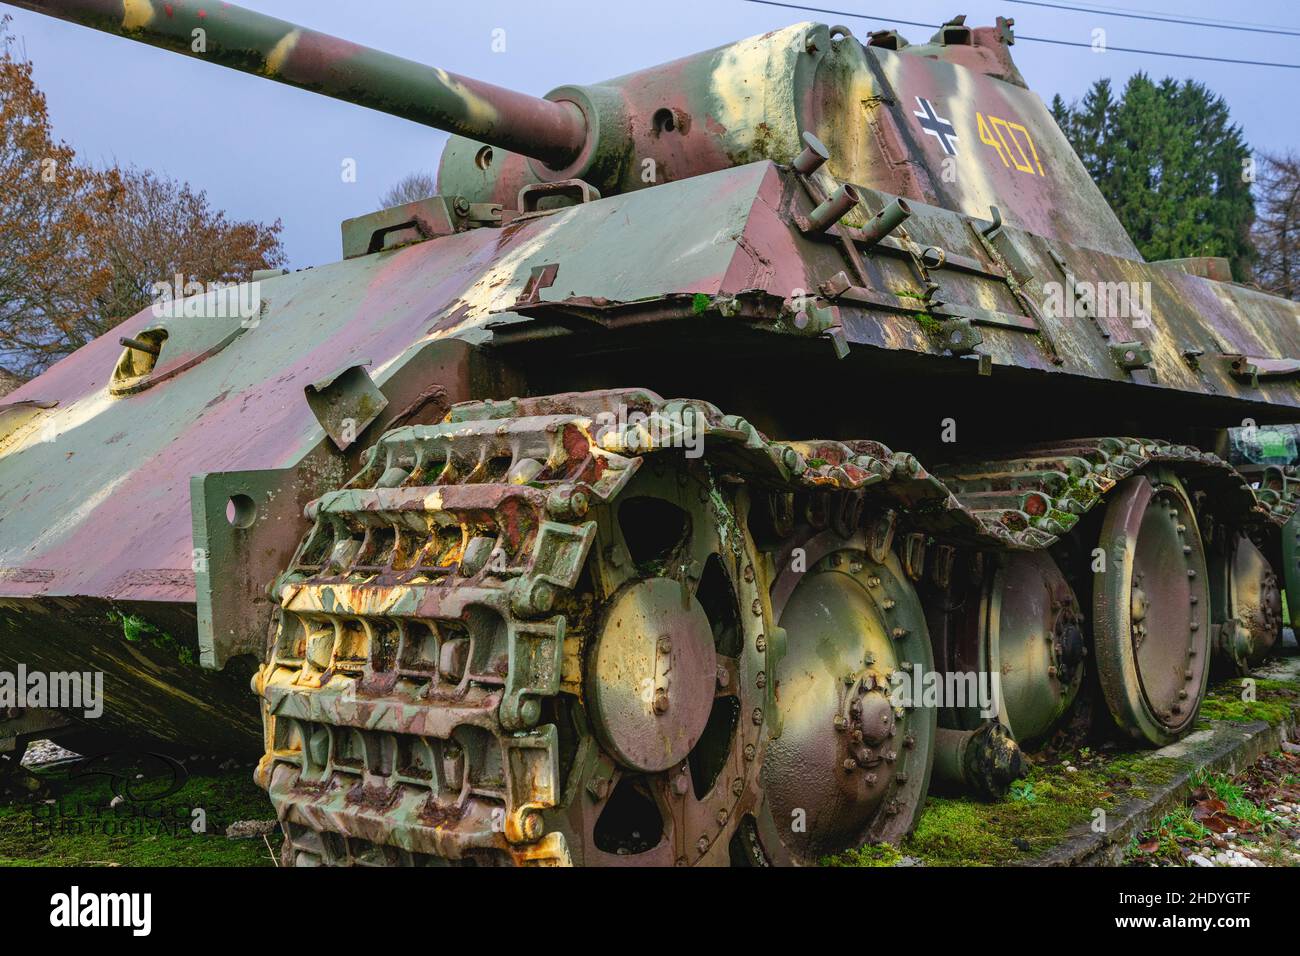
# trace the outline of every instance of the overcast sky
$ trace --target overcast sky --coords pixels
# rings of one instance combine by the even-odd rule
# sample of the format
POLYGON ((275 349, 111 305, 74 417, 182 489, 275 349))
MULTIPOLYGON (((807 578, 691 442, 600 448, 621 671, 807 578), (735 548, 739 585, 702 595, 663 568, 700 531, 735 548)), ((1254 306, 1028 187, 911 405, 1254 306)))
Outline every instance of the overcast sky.
MULTIPOLYGON (((339 222, 375 208, 380 193, 410 170, 435 169, 446 136, 415 124, 12 8, 12 29, 35 64, 37 82, 47 94, 55 132, 89 161, 138 164, 190 182, 236 218, 282 219, 290 264, 299 268, 340 258, 339 222), (358 183, 341 182, 341 162, 350 157, 357 161, 358 183)), ((808 0, 806 6, 870 12, 877 20, 805 12, 735 0, 358 0, 243 0, 248 7, 410 58, 539 95, 565 83, 594 82, 798 21, 845 22, 858 36, 888 26, 888 16, 935 24, 963 11, 972 25, 992 24, 998 14, 1016 19, 1016 33, 1089 42, 1094 28, 1104 27, 1110 45, 1300 64, 1300 38, 1055 10, 1003 0, 808 0), (492 52, 493 30, 505 28, 506 52, 492 52)), ((1295 91, 1300 71, 1075 49, 1021 41, 1012 52, 1029 85, 1042 97, 1078 98, 1096 78, 1109 76, 1118 84, 1137 71, 1201 80, 1224 97, 1252 147, 1273 150, 1300 147, 1295 91)), ((1300 7, 1290 0, 1226 4, 1219 0, 1050 0, 1059 3, 1300 28, 1300 7)), ((933 29, 899 26, 913 43, 928 39, 933 29)))

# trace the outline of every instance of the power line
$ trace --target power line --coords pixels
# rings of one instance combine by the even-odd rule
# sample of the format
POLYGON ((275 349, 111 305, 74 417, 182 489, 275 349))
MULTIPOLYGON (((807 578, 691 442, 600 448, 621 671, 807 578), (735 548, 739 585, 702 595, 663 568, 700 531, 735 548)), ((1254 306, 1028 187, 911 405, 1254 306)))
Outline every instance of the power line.
POLYGON ((1221 21, 1199 20, 1199 18, 1184 18, 1158 15, 1154 13, 1121 10, 1116 8, 1075 6, 1064 4, 1045 2, 1041 0, 1006 0, 1006 2, 1044 8, 1147 21, 1177 24, 1226 30, 1296 37, 1300 35, 1300 31, 1266 27, 1262 25, 1250 25, 1221 21))
MULTIPOLYGON (((1300 28, 1295 26, 1273 23, 1263 23, 1254 21, 1227 20, 1194 15, 1188 15, 1187 20, 1208 25, 1239 25, 1272 28, 1282 30, 1295 30, 1300 28)), ((1096 7, 1100 11, 1112 12, 1117 11, 1157 15, 1169 15, 1168 11, 1120 6, 1097 2, 1089 2, 1089 6, 1096 7)))
MULTIPOLYGON (((1109 51, 1239 65, 1244 65, 1291 69, 1300 69, 1300 64, 1249 60, 1185 53, 1105 45, 1104 50, 1109 51)), ((931 28, 935 25, 896 18, 871 16, 854 12, 799 5, 775 0, 745 0, 745 2, 836 16, 842 16, 872 21, 931 28)), ((1020 41, 1037 42, 1087 49, 1095 49, 1090 43, 1016 34, 1015 38, 1020 41)))

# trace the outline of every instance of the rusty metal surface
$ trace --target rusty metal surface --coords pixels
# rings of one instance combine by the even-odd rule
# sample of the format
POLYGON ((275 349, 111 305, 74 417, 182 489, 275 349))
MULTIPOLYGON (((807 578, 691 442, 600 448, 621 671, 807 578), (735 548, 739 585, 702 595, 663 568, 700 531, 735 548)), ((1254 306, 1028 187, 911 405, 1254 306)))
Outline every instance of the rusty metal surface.
POLYGON ((914 825, 928 784, 935 716, 934 709, 896 705, 891 677, 899 673, 927 673, 934 669, 921 606, 901 564, 892 555, 883 562, 873 561, 865 534, 846 538, 831 530, 799 542, 808 562, 806 574, 792 570, 788 553, 778 557, 778 565, 787 569, 773 585, 773 606, 789 649, 776 670, 782 720, 781 735, 770 743, 764 769, 767 806, 785 854, 807 865, 839 849, 871 841, 899 841, 914 825), (787 821, 806 818, 805 828, 792 828, 787 821))
POLYGON ((1281 640, 1283 623, 1281 586, 1279 576, 1265 555, 1249 536, 1234 528, 1214 533, 1209 556, 1209 567, 1215 651, 1220 661, 1245 677, 1269 656, 1281 640))
POLYGON ((1072 589, 1047 551, 1007 554, 990 580, 982 621, 987 629, 981 649, 984 656, 979 671, 999 675, 998 720, 1008 728, 1017 742, 1029 747, 1043 740, 1070 708, 1083 680, 1085 647, 1081 612, 1072 589))
POLYGON ((269 749, 258 772, 288 829, 291 862, 360 862, 398 852, 458 861, 506 860, 520 864, 726 862, 732 833, 755 805, 765 726, 765 606, 752 554, 728 503, 704 470, 622 454, 631 433, 597 434, 592 416, 625 401, 651 410, 656 397, 631 392, 459 406, 441 424, 390 431, 359 476, 310 507, 317 523, 282 582, 282 608, 274 652, 258 679, 266 711, 269 749), (658 831, 624 820, 623 804, 639 796, 659 815, 658 831), (658 526, 674 514, 691 515, 671 537, 658 526), (667 717, 656 734, 631 719, 667 717), (648 631, 627 615, 650 615, 657 623, 648 631), (587 725, 586 709, 599 715, 600 727, 587 725), (591 553, 592 574, 581 575, 591 553))
POLYGON ((940 728, 936 733, 934 779, 936 789, 950 793, 970 793, 983 800, 995 800, 1005 795, 1014 781, 1024 776, 1026 761, 1015 738, 1003 724, 993 721, 969 731, 940 728))
POLYGON ((1209 674, 1212 643, 1210 597, 1206 560, 1193 506, 1180 482, 1168 472, 1129 478, 1108 504, 1099 544, 1105 563, 1094 571, 1093 623, 1097 662, 1108 707, 1120 728, 1131 736, 1160 746, 1174 741, 1194 722, 1209 674))

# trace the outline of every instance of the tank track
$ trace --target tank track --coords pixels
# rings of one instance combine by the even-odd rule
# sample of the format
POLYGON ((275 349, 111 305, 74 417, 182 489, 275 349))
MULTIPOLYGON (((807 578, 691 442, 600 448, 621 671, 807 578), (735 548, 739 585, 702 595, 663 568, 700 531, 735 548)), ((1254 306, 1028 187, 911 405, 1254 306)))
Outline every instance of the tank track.
POLYGON ((870 441, 771 442, 745 421, 700 401, 667 401, 645 390, 613 390, 456 405, 441 424, 400 427, 380 438, 363 469, 342 489, 323 496, 306 509, 313 526, 275 590, 280 605, 266 662, 254 680, 263 705, 266 751, 256 772, 286 830, 285 863, 302 865, 570 864, 573 856, 562 832, 546 832, 543 814, 568 803, 557 726, 547 722, 558 694, 581 695, 580 651, 565 646, 566 617, 556 612, 557 598, 576 587, 597 531, 589 509, 613 501, 648 457, 679 446, 687 429, 701 436, 708 467, 766 493, 776 512, 798 492, 828 526, 850 532, 867 519, 872 547, 889 552, 897 525, 908 535, 902 549, 908 574, 919 580, 927 540, 990 549, 1037 549, 1051 545, 1118 482, 1150 465, 1172 464, 1195 475, 1231 500, 1237 519, 1283 525, 1297 505, 1296 482, 1278 471, 1256 492, 1222 460, 1185 446, 1123 438, 1092 439, 1021 448, 1015 456, 927 471, 916 458, 870 441))

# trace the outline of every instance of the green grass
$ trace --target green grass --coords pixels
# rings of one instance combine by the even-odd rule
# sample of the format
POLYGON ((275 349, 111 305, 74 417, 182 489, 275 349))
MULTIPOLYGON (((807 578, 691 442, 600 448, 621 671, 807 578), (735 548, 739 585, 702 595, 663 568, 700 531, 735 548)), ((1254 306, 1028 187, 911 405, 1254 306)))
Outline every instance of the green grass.
MULTIPOLYGON (((1234 839, 1238 844, 1254 844, 1259 854, 1268 862, 1291 865, 1285 853, 1286 843, 1273 838, 1279 822, 1277 816, 1246 797, 1243 788, 1228 775, 1197 770, 1190 779, 1194 790, 1203 788, 1207 798, 1220 800, 1226 807, 1225 813, 1252 826, 1252 830, 1240 832, 1234 839)), ((1164 815, 1156 825, 1131 841, 1128 849, 1127 858, 1129 862, 1146 862, 1157 860, 1178 864, 1183 862, 1185 843, 1201 843, 1211 836, 1212 830, 1193 818, 1194 805, 1189 803, 1164 815), (1148 843, 1154 838, 1156 847, 1146 853, 1139 849, 1140 844, 1148 843)), ((1204 852, 1212 855, 1216 850, 1208 847, 1204 852)))
MULTIPOLYGON (((830 866, 891 866, 903 855, 917 858, 925 865, 1002 865, 1025 861, 1056 846, 1075 829, 1090 823, 1097 808, 1110 812, 1126 799, 1145 797, 1151 789, 1169 783, 1190 766, 1187 760, 1152 756, 1150 751, 1114 751, 1104 756, 1084 748, 1069 755, 1076 772, 1064 770, 1065 762, 1034 765, 1023 780, 1015 782, 1006 798, 987 804, 966 797, 929 797, 915 829, 896 852, 875 846, 847 852, 823 861, 830 866)), ((1294 682, 1255 679, 1256 701, 1243 701, 1240 681, 1229 680, 1210 691, 1200 713, 1203 727, 1211 720, 1281 722, 1300 706, 1300 686, 1294 682)), ((1229 812, 1266 830, 1271 825, 1258 815, 1272 816, 1250 802, 1229 779, 1206 775, 1202 781, 1229 807, 1229 812)), ((1177 851, 1177 837, 1202 840, 1208 831, 1191 818, 1191 809, 1183 808, 1168 815, 1153 831, 1163 834, 1161 850, 1177 851)))
POLYGON ((1251 824, 1263 830, 1270 830, 1278 824, 1278 817, 1247 798, 1242 787, 1233 782, 1232 778, 1225 775, 1197 771, 1192 778, 1193 787, 1203 787, 1216 798, 1226 805, 1228 814, 1251 824))
POLYGON ((1208 691, 1200 710, 1200 718, 1202 722, 1217 720, 1236 722, 1264 721, 1275 725, 1290 717, 1300 704, 1300 691, 1295 683, 1264 679, 1255 679, 1255 701, 1243 700, 1244 688, 1241 680, 1230 680, 1208 691))
MULTIPOLYGON (((162 793, 171 776, 135 782, 140 799, 109 807, 114 796, 110 776, 74 771, 66 765, 37 774, 52 790, 54 801, 0 807, 0 865, 7 866, 274 866, 271 853, 264 839, 228 840, 222 831, 227 824, 241 820, 267 820, 275 817, 266 795, 253 781, 251 767, 191 773, 179 789, 158 800, 148 796, 162 793), (193 833, 194 809, 205 810, 207 833, 193 833)), ((128 779, 135 781, 134 768, 117 762, 112 770, 129 772, 128 779)), ((278 855, 281 838, 278 833, 271 835, 271 846, 278 855)))

